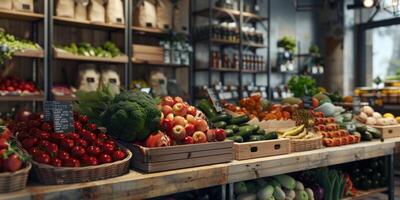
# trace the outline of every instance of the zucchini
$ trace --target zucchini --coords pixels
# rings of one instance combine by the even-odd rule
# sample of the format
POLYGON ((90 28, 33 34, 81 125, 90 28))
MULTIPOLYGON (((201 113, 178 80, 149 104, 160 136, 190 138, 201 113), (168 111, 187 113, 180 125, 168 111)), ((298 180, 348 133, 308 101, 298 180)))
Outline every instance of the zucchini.
POLYGON ((220 114, 214 117, 212 117, 211 116, 210 121, 214 123, 217 122, 221 121, 228 122, 229 122, 232 117, 231 115, 224 114, 220 114))
POLYGON ((234 125, 228 125, 227 124, 226 129, 230 129, 234 132, 236 133, 237 131, 238 133, 239 127, 240 126, 234 125))
POLYGON ((243 116, 233 117, 230 119, 230 124, 233 124, 238 125, 243 124, 249 121, 251 119, 246 115, 241 115, 243 116))
POLYGON ((239 135, 235 135, 235 136, 228 137, 227 139, 238 143, 243 143, 243 137, 239 135))
POLYGON ((266 131, 265 130, 260 128, 261 129, 259 129, 254 133, 257 135, 265 135, 266 131))
POLYGON ((224 121, 221 121, 214 123, 214 127, 217 128, 224 129, 227 125, 228 124, 224 121))
POLYGON ((251 135, 253 131, 253 127, 252 127, 249 125, 245 126, 243 126, 239 127, 238 135, 242 136, 243 137, 247 137, 251 135))
POLYGON ((264 136, 260 135, 250 135, 248 142, 249 140, 249 142, 258 141, 262 141, 264 138, 264 136))
POLYGON ((264 137, 264 140, 269 140, 278 139, 278 133, 276 132, 268 132, 270 133, 266 133, 264 137))
POLYGON ((231 129, 224 129, 225 132, 227 137, 235 136, 234 135, 234 131, 231 129))
POLYGON ((253 125, 255 124, 249 126, 251 126, 253 130, 253 133, 256 133, 259 129, 260 131, 260 127, 257 125, 253 125))
POLYGON ((208 101, 203 99, 204 100, 201 100, 197 107, 209 118, 215 117, 217 114, 215 110, 212 105, 210 105, 208 101))

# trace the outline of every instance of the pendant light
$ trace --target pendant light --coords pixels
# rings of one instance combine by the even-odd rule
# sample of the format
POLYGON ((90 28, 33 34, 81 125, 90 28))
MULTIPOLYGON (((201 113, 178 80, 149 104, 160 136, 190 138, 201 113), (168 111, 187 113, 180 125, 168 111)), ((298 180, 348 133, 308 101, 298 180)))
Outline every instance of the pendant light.
POLYGON ((400 0, 385 0, 384 3, 384 9, 388 12, 394 15, 395 16, 399 16, 400 14, 400 0))

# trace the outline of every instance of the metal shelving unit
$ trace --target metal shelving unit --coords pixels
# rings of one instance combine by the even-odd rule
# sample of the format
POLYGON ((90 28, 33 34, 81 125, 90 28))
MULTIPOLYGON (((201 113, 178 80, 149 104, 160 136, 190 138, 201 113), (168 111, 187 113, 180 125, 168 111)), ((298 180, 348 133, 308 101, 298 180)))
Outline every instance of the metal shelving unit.
MULTIPOLYGON (((196 57, 196 43, 207 43, 208 55, 208 66, 205 68, 196 66, 196 62, 194 62, 193 69, 197 72, 207 72, 208 86, 212 86, 212 73, 218 72, 220 75, 220 81, 224 83, 224 73, 236 73, 238 77, 239 99, 242 98, 243 83, 241 73, 252 74, 252 82, 256 85, 257 78, 257 74, 266 74, 267 76, 268 97, 271 97, 271 92, 269 87, 270 83, 270 48, 269 50, 270 42, 270 0, 267 1, 267 16, 263 16, 248 12, 244 12, 243 8, 245 0, 239 0, 239 10, 218 7, 214 6, 212 0, 208 0, 207 8, 192 12, 194 27, 195 30, 195 17, 204 17, 208 19, 208 25, 211 26, 213 20, 226 21, 236 21, 239 34, 239 41, 237 42, 218 39, 213 38, 213 32, 212 28, 209 28, 208 35, 205 39, 194 39, 194 54, 196 57), (211 67, 211 53, 213 46, 218 46, 221 53, 227 48, 233 47, 238 51, 239 69, 224 68, 216 69, 211 67), (266 49, 265 64, 265 70, 251 70, 243 69, 243 64, 244 50, 249 51, 256 55, 257 49, 266 49), (266 34, 265 40, 266 44, 258 44, 246 42, 244 40, 244 35, 242 29, 245 24, 251 24, 254 28, 258 23, 266 21, 267 25, 262 24, 266 34)), ((196 81, 196 75, 193 76, 194 81, 196 81)), ((195 100, 201 97, 194 96, 195 100)), ((193 0, 195 4, 198 1, 193 0)), ((223 61, 223 55, 221 59, 223 61)))

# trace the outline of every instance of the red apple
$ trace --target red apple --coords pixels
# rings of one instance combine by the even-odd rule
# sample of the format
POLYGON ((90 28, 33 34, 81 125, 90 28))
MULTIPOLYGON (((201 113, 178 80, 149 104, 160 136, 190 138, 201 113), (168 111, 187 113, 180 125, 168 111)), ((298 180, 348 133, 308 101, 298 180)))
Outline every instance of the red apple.
POLYGON ((171 132, 174 125, 174 124, 173 120, 167 118, 161 121, 163 122, 161 124, 163 129, 166 133, 170 133, 171 132))
POLYGON ((206 132, 208 128, 208 125, 206 121, 202 119, 196 119, 195 124, 196 131, 199 131, 206 132))
POLYGON ((215 141, 216 137, 216 130, 214 129, 210 129, 206 131, 207 140, 208 142, 212 142, 215 141))
POLYGON ((194 144, 194 140, 193 137, 189 136, 186 136, 183 140, 183 144, 194 144))
POLYGON ((207 137, 204 132, 198 131, 197 131, 193 134, 192 138, 193 136, 194 143, 206 143, 207 141, 207 137))
POLYGON ((224 141, 226 138, 226 134, 224 130, 225 129, 216 129, 215 132, 216 140, 219 141, 224 141))
POLYGON ((174 99, 172 99, 176 102, 174 103, 183 103, 183 99, 180 97, 174 97, 174 99))
POLYGON ((184 117, 180 116, 175 116, 173 121, 174 123, 174 125, 180 125, 184 127, 188 123, 186 119, 184 117))
POLYGON ((187 123, 185 127, 186 133, 188 136, 192 136, 195 131, 195 126, 192 124, 188 123, 188 125, 187 123))
POLYGON ((194 124, 196 120, 194 116, 189 114, 186 115, 186 121, 187 119, 188 123, 194 124))
POLYGON ((175 117, 173 113, 168 114, 165 118, 166 119, 174 120, 175 117))
POLYGON ((166 116, 171 113, 173 112, 173 111, 172 107, 168 105, 163 105, 161 110, 164 115, 165 116, 166 116))
POLYGON ((173 134, 173 139, 177 141, 183 140, 186 136, 186 131, 184 127, 180 125, 176 125, 173 127, 172 134, 173 132, 172 136, 173 134))
POLYGON ((170 96, 165 96, 162 100, 162 105, 167 105, 171 107, 173 107, 175 103, 174 99, 170 96))
POLYGON ((174 115, 179 116, 185 116, 187 113, 187 107, 182 103, 176 103, 173 107, 173 111, 174 115))
POLYGON ((189 106, 187 109, 187 114, 189 114, 193 116, 196 116, 197 110, 194 106, 189 106))

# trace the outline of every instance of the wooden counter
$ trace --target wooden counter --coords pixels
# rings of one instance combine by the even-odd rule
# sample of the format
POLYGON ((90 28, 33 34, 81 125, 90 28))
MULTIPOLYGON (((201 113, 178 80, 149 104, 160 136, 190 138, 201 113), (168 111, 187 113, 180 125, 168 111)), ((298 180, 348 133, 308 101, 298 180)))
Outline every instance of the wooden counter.
POLYGON ((140 199, 160 196, 218 185, 222 185, 234 182, 287 173, 359 160, 389 155, 393 153, 396 142, 400 142, 400 138, 387 139, 383 142, 379 141, 365 142, 357 144, 338 147, 327 148, 316 150, 262 158, 240 161, 234 161, 230 163, 163 172, 148 174, 132 171, 128 174, 123 176, 111 179, 86 183, 52 186, 30 185, 24 190, 18 192, 3 194, 0 195, 0 199, 57 199, 61 200, 68 199, 140 199))

